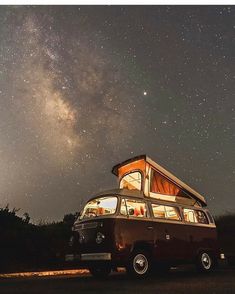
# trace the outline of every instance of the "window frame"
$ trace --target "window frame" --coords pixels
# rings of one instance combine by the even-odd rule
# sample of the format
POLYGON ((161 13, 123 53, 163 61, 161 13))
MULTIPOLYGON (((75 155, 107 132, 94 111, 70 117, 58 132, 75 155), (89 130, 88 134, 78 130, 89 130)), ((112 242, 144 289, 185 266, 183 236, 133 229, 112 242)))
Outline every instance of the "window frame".
MULTIPOLYGON (((142 170, 138 169, 134 169, 134 170, 129 171, 123 174, 119 181, 119 189, 123 189, 124 188, 120 188, 120 185, 123 178, 128 175, 132 173, 139 172, 141 176, 141 188, 140 190, 136 189, 136 190, 140 191, 144 191, 144 174, 142 170)), ((133 190, 135 190, 134 188, 133 190)))
POLYGON ((209 224, 215 224, 215 221, 213 216, 208 210, 203 212, 207 213, 206 214, 209 221, 209 224))

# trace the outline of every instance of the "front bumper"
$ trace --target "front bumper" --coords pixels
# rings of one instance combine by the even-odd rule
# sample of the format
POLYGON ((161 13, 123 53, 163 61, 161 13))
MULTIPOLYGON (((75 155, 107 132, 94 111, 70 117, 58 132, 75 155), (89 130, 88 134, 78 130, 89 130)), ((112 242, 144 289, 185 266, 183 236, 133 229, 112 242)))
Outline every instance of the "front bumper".
POLYGON ((76 254, 66 254, 65 256, 65 260, 66 262, 70 262, 74 261, 81 260, 80 255, 76 254))
POLYGON ((81 255, 75 254, 66 254, 65 259, 65 261, 69 262, 72 261, 80 260, 81 261, 111 261, 111 253, 87 253, 85 254, 79 254, 81 255))

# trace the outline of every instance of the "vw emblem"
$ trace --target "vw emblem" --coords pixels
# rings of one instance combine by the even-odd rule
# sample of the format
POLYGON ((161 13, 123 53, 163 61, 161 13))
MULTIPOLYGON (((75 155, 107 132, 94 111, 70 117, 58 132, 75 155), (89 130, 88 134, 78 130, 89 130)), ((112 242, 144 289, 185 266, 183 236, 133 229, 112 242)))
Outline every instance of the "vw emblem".
POLYGON ((85 239, 85 236, 81 233, 80 232, 79 241, 80 243, 84 243, 85 239))

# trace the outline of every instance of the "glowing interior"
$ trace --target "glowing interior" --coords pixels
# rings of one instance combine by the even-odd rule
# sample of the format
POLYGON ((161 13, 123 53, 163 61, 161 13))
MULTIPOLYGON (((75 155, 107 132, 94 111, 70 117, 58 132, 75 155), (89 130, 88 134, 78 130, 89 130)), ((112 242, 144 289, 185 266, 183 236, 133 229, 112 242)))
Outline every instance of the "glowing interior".
POLYGON ((141 190, 141 173, 139 172, 133 172, 126 175, 121 179, 120 183, 120 187, 121 189, 125 189, 134 190, 134 189, 141 190))

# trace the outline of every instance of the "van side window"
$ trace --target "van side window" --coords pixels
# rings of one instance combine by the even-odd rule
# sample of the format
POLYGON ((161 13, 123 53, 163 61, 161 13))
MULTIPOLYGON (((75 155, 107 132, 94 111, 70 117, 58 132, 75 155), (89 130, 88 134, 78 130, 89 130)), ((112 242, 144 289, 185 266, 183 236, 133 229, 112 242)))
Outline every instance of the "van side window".
POLYGON ((184 208, 183 210, 184 218, 186 222, 196 223, 207 224, 209 223, 207 218, 204 212, 199 210, 188 209, 184 208))
POLYGON ((166 208, 162 205, 160 205, 152 204, 152 208, 154 216, 154 217, 159 218, 166 218, 165 209, 166 208))
POLYGON ((146 203, 142 201, 131 199, 122 199, 120 211, 122 215, 127 215, 140 218, 143 217, 148 217, 147 206, 146 208, 146 203))
POLYGON ((161 218, 173 220, 181 220, 181 218, 179 212, 177 208, 172 206, 166 206, 162 205, 152 204, 152 208, 154 216, 154 217, 159 218, 161 218))
POLYGON ((167 219, 176 220, 181 220, 181 219, 178 209, 175 207, 165 206, 166 214, 167 219))
POLYGON ((196 211, 198 223, 204 224, 208 224, 209 223, 205 213, 202 211, 198 210, 196 211))
POLYGON ((193 209, 189 209, 185 208, 183 210, 184 218, 186 222, 194 223, 198 223, 195 211, 193 209))

